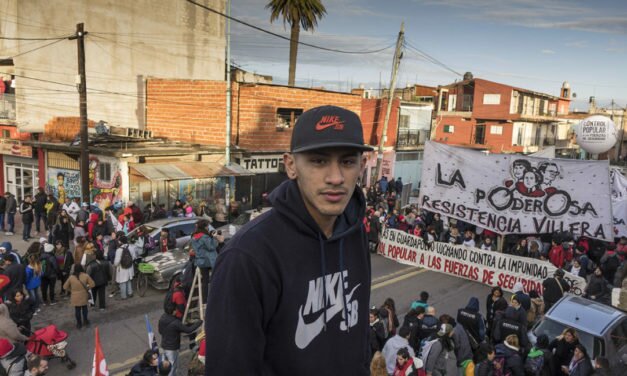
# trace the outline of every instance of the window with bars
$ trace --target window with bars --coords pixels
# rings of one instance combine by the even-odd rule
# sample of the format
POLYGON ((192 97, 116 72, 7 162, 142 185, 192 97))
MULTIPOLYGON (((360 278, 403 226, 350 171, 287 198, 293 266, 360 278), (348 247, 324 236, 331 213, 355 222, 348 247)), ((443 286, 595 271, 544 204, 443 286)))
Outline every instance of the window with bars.
POLYGON ((101 181, 110 181, 111 179, 111 165, 110 163, 106 163, 100 162, 99 165, 98 176, 101 181))
POLYGON ((276 114, 277 122, 276 126, 279 128, 289 128, 293 127, 295 123, 299 116, 303 113, 303 109, 291 108, 278 108, 276 114))
POLYGON ((444 133, 454 133, 454 125, 445 125, 444 128, 444 133))

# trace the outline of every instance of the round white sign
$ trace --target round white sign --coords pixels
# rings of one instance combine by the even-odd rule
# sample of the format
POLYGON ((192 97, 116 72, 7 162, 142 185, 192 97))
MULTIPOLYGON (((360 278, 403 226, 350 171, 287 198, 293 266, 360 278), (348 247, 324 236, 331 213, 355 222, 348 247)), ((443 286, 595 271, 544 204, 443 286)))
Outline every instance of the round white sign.
POLYGON ((617 143, 617 131, 614 122, 608 117, 599 115, 595 115, 586 118, 581 121, 575 129, 577 138, 578 145, 587 152, 594 154, 598 154, 603 153, 611 149, 617 143))

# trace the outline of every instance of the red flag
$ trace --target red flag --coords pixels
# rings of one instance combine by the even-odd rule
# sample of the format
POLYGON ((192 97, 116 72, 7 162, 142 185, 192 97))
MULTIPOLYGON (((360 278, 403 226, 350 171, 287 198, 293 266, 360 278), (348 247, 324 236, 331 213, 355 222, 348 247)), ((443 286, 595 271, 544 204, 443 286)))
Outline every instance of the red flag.
POLYGON ((93 364, 92 372, 92 376, 108 376, 109 374, 107 367, 106 361, 100 344, 99 331, 97 327, 95 329, 95 348, 93 364))

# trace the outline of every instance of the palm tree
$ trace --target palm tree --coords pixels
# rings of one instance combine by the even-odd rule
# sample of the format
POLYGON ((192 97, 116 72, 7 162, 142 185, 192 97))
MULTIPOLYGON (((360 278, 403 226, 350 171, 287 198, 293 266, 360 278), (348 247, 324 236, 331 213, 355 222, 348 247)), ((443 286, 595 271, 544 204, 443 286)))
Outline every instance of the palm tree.
POLYGON ((317 25, 318 19, 322 18, 326 13, 326 9, 320 0, 270 0, 265 9, 271 9, 271 14, 270 21, 273 22, 282 16, 284 25, 290 24, 291 28, 290 43, 290 52, 289 71, 288 86, 294 86, 298 45, 301 26, 306 31, 314 29, 317 25))

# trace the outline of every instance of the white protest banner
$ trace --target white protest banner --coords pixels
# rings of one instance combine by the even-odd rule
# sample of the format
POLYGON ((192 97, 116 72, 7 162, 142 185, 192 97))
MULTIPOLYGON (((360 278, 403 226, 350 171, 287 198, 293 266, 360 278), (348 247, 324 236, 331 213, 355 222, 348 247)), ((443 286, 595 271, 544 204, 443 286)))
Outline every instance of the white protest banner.
MULTIPOLYGON (((439 242, 428 244, 421 238, 395 229, 385 228, 382 234, 378 249, 379 254, 403 264, 415 266, 485 284, 491 286, 499 286, 510 293, 517 282, 521 282, 525 292, 535 290, 542 296, 543 290, 542 282, 547 278, 553 276, 556 269, 550 262, 478 249, 465 246, 439 242)), ((585 279, 566 272, 564 277, 572 287, 570 292, 577 295, 582 295, 585 289, 586 283, 585 279)))
POLYGON ((424 209, 480 226, 500 234, 538 234, 568 231, 574 235, 613 241, 608 161, 586 161, 538 158, 509 154, 485 154, 471 150, 428 141, 425 147, 419 205, 424 209))
POLYGON ((618 237, 627 236, 627 178, 617 168, 613 168, 610 170, 610 174, 612 201, 612 209, 614 228, 614 236, 618 237))

